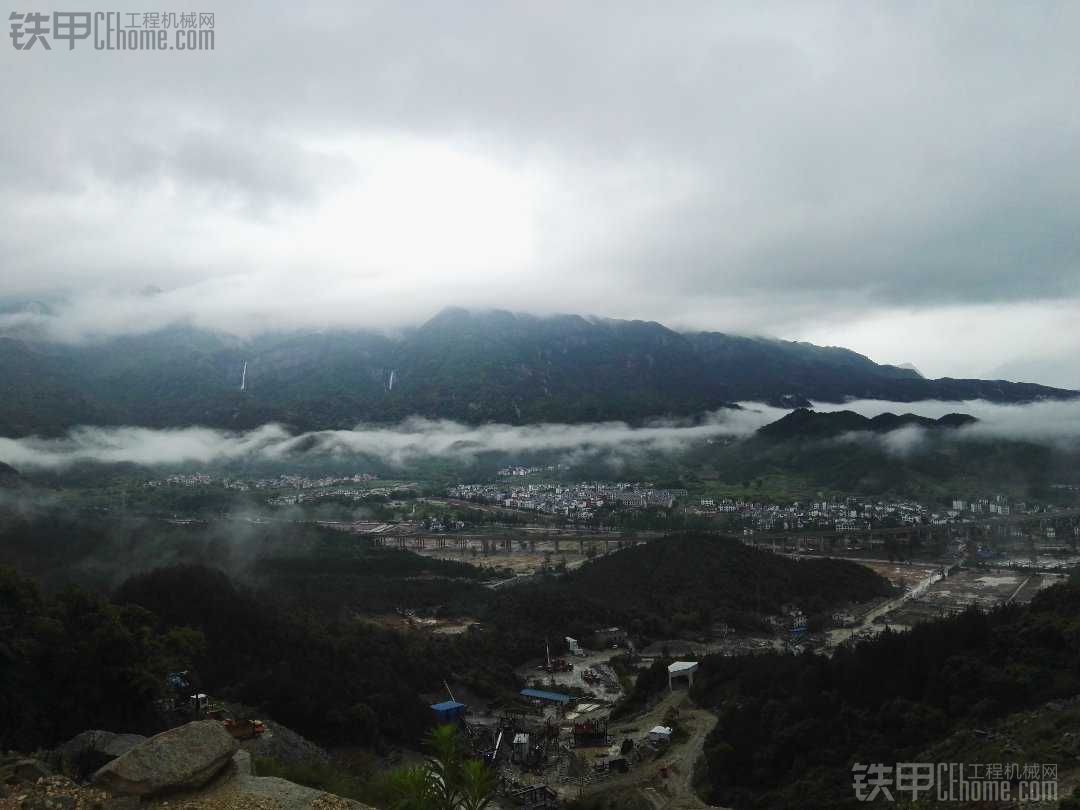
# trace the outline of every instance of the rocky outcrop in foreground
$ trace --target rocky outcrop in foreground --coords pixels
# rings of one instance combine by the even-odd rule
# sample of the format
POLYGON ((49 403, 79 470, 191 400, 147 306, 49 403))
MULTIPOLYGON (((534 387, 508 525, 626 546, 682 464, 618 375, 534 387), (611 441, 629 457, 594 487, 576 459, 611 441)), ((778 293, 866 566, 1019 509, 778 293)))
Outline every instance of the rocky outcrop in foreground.
POLYGON ((81 785, 64 776, 51 774, 45 761, 13 758, 8 762, 0 762, 0 810, 374 810, 364 804, 275 777, 253 776, 250 753, 237 750, 237 743, 221 724, 211 720, 186 724, 148 739, 136 739, 138 735, 117 735, 101 731, 85 732, 53 752, 53 760, 64 761, 64 755, 79 757, 88 752, 122 751, 119 756, 95 772, 92 785, 81 785))
POLYGON ((252 775, 250 755, 242 750, 234 758, 235 777, 222 788, 222 798, 229 796, 239 797, 254 804, 259 800, 270 801, 277 810, 373 810, 369 806, 341 797, 275 777, 260 777, 252 775))
POLYGON ((119 734, 103 730, 88 730, 79 734, 53 751, 47 760, 54 769, 74 776, 78 779, 86 779, 107 763, 125 754, 136 746, 146 741, 147 737, 137 734, 119 734))
POLYGON ((238 749, 238 743, 218 721, 205 720, 190 723, 159 734, 137 745, 96 772, 93 778, 95 784, 119 795, 151 796, 168 791, 189 790, 203 787, 228 764, 238 749))

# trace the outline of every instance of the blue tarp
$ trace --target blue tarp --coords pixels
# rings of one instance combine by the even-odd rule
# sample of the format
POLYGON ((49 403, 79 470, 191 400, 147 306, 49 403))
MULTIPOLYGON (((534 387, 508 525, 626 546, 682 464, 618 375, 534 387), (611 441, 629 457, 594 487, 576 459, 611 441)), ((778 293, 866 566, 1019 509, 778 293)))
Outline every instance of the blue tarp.
POLYGON ((551 702, 555 702, 565 704, 570 702, 574 699, 570 695, 542 690, 530 689, 524 689, 519 693, 525 697, 538 699, 551 702))
POLYGON ((455 701, 446 701, 440 703, 434 704, 430 707, 436 711, 449 711, 460 708, 464 708, 466 705, 455 701))
POLYGON ((465 704, 454 701, 447 701, 436 704, 433 704, 431 707, 438 721, 443 723, 453 721, 463 716, 466 708, 465 704))

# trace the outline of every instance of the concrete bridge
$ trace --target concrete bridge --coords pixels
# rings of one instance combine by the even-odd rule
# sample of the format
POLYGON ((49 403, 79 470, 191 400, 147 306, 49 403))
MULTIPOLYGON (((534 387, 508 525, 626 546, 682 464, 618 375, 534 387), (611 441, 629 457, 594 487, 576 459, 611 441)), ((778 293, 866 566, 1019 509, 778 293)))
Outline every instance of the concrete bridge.
MULTIPOLYGON (((720 535, 733 536, 752 546, 779 546, 787 550, 805 550, 815 545, 822 550, 827 541, 847 543, 853 541, 872 548, 884 546, 891 542, 902 547, 961 539, 970 542, 1008 541, 1042 542, 1040 550, 1071 550, 1080 546, 1080 508, 1049 513, 1026 515, 988 516, 979 519, 959 522, 864 529, 806 528, 775 532, 762 532, 740 536, 732 532, 715 532, 720 535)), ((589 548, 607 553, 669 536, 662 532, 643 532, 634 536, 611 533, 576 534, 572 532, 538 531, 495 533, 436 533, 419 531, 411 526, 374 533, 360 533, 376 547, 418 551, 430 550, 467 552, 474 548, 484 555, 511 552, 515 550, 536 552, 541 545, 557 554, 567 551, 575 551, 584 556, 589 548)))

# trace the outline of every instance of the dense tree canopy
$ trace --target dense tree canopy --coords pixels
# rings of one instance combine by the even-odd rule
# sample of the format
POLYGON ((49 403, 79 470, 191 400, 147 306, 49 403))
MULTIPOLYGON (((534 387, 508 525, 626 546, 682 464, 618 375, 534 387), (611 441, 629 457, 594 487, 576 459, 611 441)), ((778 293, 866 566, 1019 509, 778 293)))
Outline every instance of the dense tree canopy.
POLYGON ((156 730, 155 698, 160 696, 168 670, 181 669, 204 649, 201 634, 180 628, 160 633, 154 615, 137 606, 116 606, 99 597, 71 588, 50 599, 42 596, 34 582, 19 577, 11 569, 0 569, 0 748, 31 749, 56 742, 84 730, 103 727, 123 731, 156 730))
POLYGON ((983 724, 1005 714, 1052 699, 1080 694, 1080 585, 1064 583, 1040 593, 1028 607, 1007 606, 988 613, 971 610, 952 618, 921 625, 906 633, 887 632, 852 649, 842 648, 831 658, 811 654, 705 658, 695 689, 698 699, 717 710, 721 719, 705 747, 715 803, 738 807, 838 807, 856 804, 850 783, 853 762, 921 761, 917 755, 926 745, 959 727, 983 724))

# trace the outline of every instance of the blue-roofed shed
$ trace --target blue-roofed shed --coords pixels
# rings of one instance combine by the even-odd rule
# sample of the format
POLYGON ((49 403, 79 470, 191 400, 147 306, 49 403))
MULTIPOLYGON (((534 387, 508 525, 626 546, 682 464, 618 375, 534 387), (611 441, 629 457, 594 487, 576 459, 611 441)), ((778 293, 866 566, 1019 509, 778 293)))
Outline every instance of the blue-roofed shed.
POLYGON ((564 705, 570 703, 573 699, 570 695, 542 690, 532 689, 521 689, 520 694, 525 697, 548 702, 558 703, 564 705))
POLYGON ((453 724, 465 716, 466 705, 462 703, 454 701, 445 701, 431 706, 435 716, 436 722, 440 724, 453 724))

